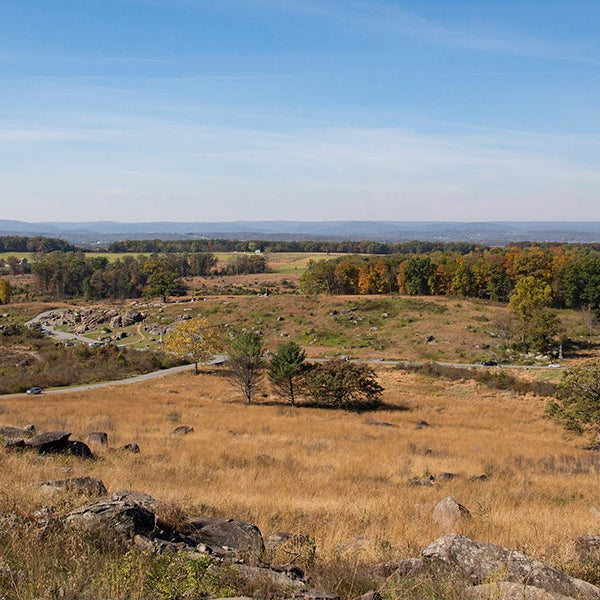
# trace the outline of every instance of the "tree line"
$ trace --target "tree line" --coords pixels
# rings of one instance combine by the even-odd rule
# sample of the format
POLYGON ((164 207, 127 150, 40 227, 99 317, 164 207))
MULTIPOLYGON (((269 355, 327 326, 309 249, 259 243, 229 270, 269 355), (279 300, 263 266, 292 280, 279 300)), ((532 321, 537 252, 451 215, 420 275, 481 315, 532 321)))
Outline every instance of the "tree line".
POLYGON ((15 236, 0 236, 0 253, 11 252, 50 252, 58 250, 63 251, 74 251, 78 248, 61 239, 38 236, 33 237, 15 236))
POLYGON ((215 239, 184 240, 126 240, 111 243, 107 248, 107 252, 116 253, 130 253, 225 252, 293 252, 324 253, 363 254, 423 254, 436 251, 445 252, 454 252, 465 254, 483 246, 466 242, 453 242, 449 243, 424 241, 409 241, 398 243, 386 243, 372 240, 352 241, 303 240, 289 241, 243 240, 215 239))
POLYGON ((235 257, 221 269, 217 270, 217 258, 211 253, 157 254, 119 257, 112 261, 103 256, 91 256, 79 251, 69 252, 55 251, 48 253, 39 253, 30 265, 35 291, 40 294, 63 299, 82 297, 90 300, 135 298, 143 296, 161 296, 165 301, 168 296, 182 295, 184 288, 183 278, 216 274, 224 275, 263 272, 267 269, 266 258, 258 255, 241 255, 235 257))
POLYGON ((600 250, 591 245, 522 245, 500 248, 476 248, 465 254, 454 251, 436 251, 421 255, 408 255, 397 254, 380 257, 351 256, 322 261, 312 261, 301 279, 301 289, 308 294, 378 294, 397 293, 411 295, 451 295, 508 302, 520 281, 531 276, 537 285, 547 290, 547 304, 557 308, 589 308, 597 311, 600 307, 600 250))

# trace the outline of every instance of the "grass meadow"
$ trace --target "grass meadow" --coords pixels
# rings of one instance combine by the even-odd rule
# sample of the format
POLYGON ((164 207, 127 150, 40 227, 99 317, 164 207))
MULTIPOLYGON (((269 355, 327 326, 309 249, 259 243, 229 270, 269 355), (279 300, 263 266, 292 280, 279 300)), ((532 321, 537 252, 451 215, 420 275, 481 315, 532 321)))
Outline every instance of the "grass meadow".
MULTIPOLYGON (((490 390, 468 380, 450 382, 382 367, 377 371, 385 390, 386 410, 360 414, 341 411, 286 406, 267 389, 248 407, 217 370, 196 375, 187 372, 139 384, 30 398, 23 396, 0 399, 0 424, 19 426, 33 423, 39 431, 54 429, 71 430, 73 439, 85 439, 89 431, 107 431, 110 447, 98 450, 94 462, 54 456, 43 457, 4 453, 0 455, 2 510, 32 511, 54 502, 61 510, 61 500, 43 495, 36 484, 69 476, 92 476, 101 478, 110 492, 125 488, 143 491, 181 512, 250 520, 266 535, 280 530, 306 534, 316 542, 315 562, 305 565, 315 584, 350 597, 358 589, 347 589, 358 566, 418 555, 423 547, 447 531, 432 522, 433 506, 448 495, 470 509, 473 518, 453 528, 469 537, 517 549, 576 575, 582 575, 574 554, 574 539, 581 534, 596 534, 600 526, 599 454, 584 449, 584 440, 566 438, 560 428, 544 417, 545 398, 490 390), (429 487, 412 484, 411 479, 452 472, 456 477, 429 487), (139 443, 141 454, 120 454, 112 449, 129 442, 139 443), (195 432, 181 438, 170 433, 177 425, 192 425, 195 432), (419 420, 427 421, 431 426, 416 429, 419 420), (469 480, 485 474, 487 479, 469 480)), ((70 499, 63 507, 85 500, 70 499)))

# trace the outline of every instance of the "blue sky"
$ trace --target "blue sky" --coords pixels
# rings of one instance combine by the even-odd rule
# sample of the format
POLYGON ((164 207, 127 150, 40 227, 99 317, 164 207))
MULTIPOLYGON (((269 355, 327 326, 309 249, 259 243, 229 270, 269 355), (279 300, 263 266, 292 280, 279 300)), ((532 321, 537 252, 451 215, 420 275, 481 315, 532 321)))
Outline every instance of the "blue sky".
POLYGON ((1 0, 0 9, 0 218, 24 220, 210 221, 233 220, 600 220, 600 2, 596 0, 49 0, 1 0))

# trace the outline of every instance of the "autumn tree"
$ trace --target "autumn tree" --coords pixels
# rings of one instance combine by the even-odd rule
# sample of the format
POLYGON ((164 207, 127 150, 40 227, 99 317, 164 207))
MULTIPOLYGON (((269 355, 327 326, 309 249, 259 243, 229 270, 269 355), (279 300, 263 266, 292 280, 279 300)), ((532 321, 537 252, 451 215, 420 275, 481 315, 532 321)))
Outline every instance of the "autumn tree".
POLYGON ((289 399, 292 406, 294 406, 297 386, 297 380, 305 373, 307 366, 305 362, 306 354, 296 342, 292 341, 280 343, 270 359, 270 367, 268 373, 269 378, 280 394, 289 399))
POLYGON ((510 298, 508 309, 517 319, 521 345, 526 348, 541 351, 548 349, 552 342, 554 337, 560 331, 560 323, 555 312, 549 309, 552 299, 552 291, 549 284, 538 280, 533 276, 525 276, 518 281, 510 298))
POLYGON ((261 336, 255 332, 245 332, 240 335, 231 341, 228 347, 228 365, 229 369, 224 376, 241 391, 247 403, 250 404, 252 400, 252 395, 263 374, 264 361, 262 357, 263 347, 263 341, 261 336))
POLYGON ((202 317, 197 317, 180 322, 175 326, 174 330, 165 336, 164 345, 164 349, 182 357, 189 359, 194 363, 195 373, 198 374, 198 364, 208 362, 220 347, 220 340, 216 328, 210 325, 206 318, 202 317))

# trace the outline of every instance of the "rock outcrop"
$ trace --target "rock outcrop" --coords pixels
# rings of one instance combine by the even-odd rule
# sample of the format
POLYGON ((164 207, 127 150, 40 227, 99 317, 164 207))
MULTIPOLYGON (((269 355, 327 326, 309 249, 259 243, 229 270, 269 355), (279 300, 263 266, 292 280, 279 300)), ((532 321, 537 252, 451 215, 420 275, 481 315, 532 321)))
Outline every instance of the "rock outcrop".
POLYGON ((436 540, 423 550, 422 556, 429 561, 433 569, 437 563, 461 573, 471 585, 479 585, 491 579, 536 587, 554 593, 590 600, 600 599, 600 588, 587 582, 570 576, 516 551, 485 542, 474 541, 462 535, 451 533, 436 540))

